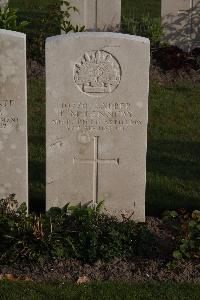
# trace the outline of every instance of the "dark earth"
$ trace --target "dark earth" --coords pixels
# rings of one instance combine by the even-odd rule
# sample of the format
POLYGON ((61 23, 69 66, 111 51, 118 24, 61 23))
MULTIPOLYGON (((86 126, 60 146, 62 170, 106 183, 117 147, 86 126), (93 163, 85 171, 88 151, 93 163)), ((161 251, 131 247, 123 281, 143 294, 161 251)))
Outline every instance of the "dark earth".
POLYGON ((0 275, 11 274, 16 278, 24 280, 43 281, 63 281, 77 282, 77 280, 86 276, 88 281, 104 281, 106 280, 134 282, 157 281, 189 282, 196 283, 200 283, 200 261, 196 259, 192 260, 180 260, 173 264, 171 254, 173 250, 174 240, 173 236, 164 223, 160 219, 152 217, 147 217, 146 223, 149 229, 156 237, 155 250, 155 254, 154 258, 146 259, 139 257, 135 257, 131 260, 123 259, 115 259, 110 262, 98 261, 92 264, 87 264, 77 260, 71 259, 67 260, 57 259, 53 261, 47 261, 40 265, 20 263, 21 264, 13 264, 12 266, 0 265, 0 275))

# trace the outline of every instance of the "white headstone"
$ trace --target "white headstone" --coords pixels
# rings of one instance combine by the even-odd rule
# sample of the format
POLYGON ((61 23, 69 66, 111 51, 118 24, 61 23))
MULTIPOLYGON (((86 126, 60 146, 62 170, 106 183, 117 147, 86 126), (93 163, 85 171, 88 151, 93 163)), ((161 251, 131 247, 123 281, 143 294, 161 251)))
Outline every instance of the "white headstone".
POLYGON ((0 7, 2 7, 6 5, 7 3, 8 5, 8 0, 0 0, 0 7))
MULTIPOLYGON (((70 19, 73 26, 77 25, 80 27, 85 26, 86 31, 119 31, 120 27, 121 19, 121 0, 71 0, 70 5, 77 8, 77 11, 70 10, 70 19)), ((62 10, 65 11, 65 5, 63 5, 62 10)))
POLYGON ((26 70, 26 38, 25 34, 21 33, 4 30, 0 30, 0 157, 1 161, 0 178, 0 199, 7 197, 11 194, 16 194, 16 198, 20 203, 28 201, 28 172, 27 127, 27 93, 26 70))
POLYGON ((74 204, 90 202, 95 206, 100 200, 104 200, 107 211, 118 216, 122 214, 129 216, 133 213, 133 218, 143 222, 145 218, 145 194, 147 134, 148 97, 150 50, 149 39, 117 33, 78 33, 49 38, 46 43, 46 70, 47 80, 46 84, 47 106, 46 122, 47 136, 46 144, 47 154, 47 187, 46 191, 47 201, 47 209, 53 206, 61 207, 70 202, 74 204))
POLYGON ((161 4, 162 10, 161 14, 162 16, 162 21, 164 29, 164 40, 171 44, 176 45, 186 51, 190 51, 190 50, 200 46, 200 0, 162 0, 162 6, 161 4))

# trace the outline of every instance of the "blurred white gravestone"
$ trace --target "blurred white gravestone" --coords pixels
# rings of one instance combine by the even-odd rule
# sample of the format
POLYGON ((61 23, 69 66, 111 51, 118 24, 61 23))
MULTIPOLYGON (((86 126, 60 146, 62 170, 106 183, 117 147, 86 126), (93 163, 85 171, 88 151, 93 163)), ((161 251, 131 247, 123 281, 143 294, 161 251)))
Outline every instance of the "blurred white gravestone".
POLYGON ((0 7, 2 7, 6 5, 7 3, 8 5, 9 0, 0 0, 0 7))
MULTIPOLYGON (((70 10, 70 19, 73 26, 78 25, 80 29, 80 27, 85 26, 85 30, 90 31, 110 31, 114 32, 119 31, 120 27, 121 19, 121 0, 71 0, 69 4, 79 10, 77 11, 70 10)), ((65 12, 65 5, 63 5, 61 9, 65 12)))
POLYGON ((162 22, 164 30, 164 40, 172 44, 177 46, 186 51, 189 51, 197 47, 200 47, 200 0, 162 0, 162 6, 161 4, 162 10, 161 14, 162 16, 162 22))
POLYGON ((16 194, 16 198, 20 203, 24 202, 28 202, 28 165, 27 132, 27 93, 26 70, 26 36, 22 33, 4 30, 0 30, 0 150, 1 158, 0 181, 0 198, 8 197, 11 194, 16 194))
POLYGON ((95 207, 100 200, 105 200, 105 208, 107 212, 119 216, 124 215, 129 216, 133 215, 134 220, 144 221, 145 217, 146 152, 147 140, 148 93, 149 77, 150 47, 149 40, 144 38, 116 33, 93 33, 89 32, 63 35, 47 39, 46 46, 46 84, 47 106, 46 121, 47 137, 46 141, 47 157, 47 170, 46 203, 47 209, 53 206, 63 207, 66 203, 70 202, 74 204, 91 202, 95 207))

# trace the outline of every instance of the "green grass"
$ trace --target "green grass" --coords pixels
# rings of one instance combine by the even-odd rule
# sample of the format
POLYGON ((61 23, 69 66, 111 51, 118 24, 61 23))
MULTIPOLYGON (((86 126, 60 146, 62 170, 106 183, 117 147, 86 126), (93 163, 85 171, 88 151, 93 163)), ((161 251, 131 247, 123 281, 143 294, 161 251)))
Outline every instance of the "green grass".
MULTIPOLYGON (((183 84, 175 85, 161 86, 152 82, 150 87, 149 110, 148 145, 147 166, 147 180, 146 203, 147 214, 158 215, 167 209, 174 209, 184 207, 190 209, 195 209, 200 208, 200 139, 199 135, 200 121, 200 85, 183 84)), ((45 190, 45 86, 44 82, 36 80, 30 80, 28 88, 29 116, 29 152, 30 194, 31 208, 36 209, 44 208, 45 190)))
POLYGON ((29 206, 30 210, 45 210, 45 85, 43 81, 36 80, 32 80, 28 82, 28 111, 29 149, 29 206))
POLYGON ((144 0, 140 1, 136 0, 122 0, 122 15, 125 16, 132 16, 145 15, 149 14, 153 17, 160 17, 161 13, 161 0, 144 0))
POLYGON ((200 85, 183 84, 177 85, 172 85, 161 87, 155 84, 151 85, 150 93, 149 112, 148 146, 147 167, 147 190, 146 194, 147 208, 147 212, 151 214, 157 214, 166 209, 174 209, 182 207, 193 209, 200 207, 200 139, 199 135, 200 121, 199 117, 200 109, 200 85))
POLYGON ((7 300, 11 299, 20 300, 44 300, 42 299, 65 300, 69 299, 72 300, 124 300, 156 300, 196 300, 200 299, 200 286, 192 284, 152 283, 139 284, 117 283, 110 282, 98 283, 94 283, 86 285, 65 284, 45 283, 17 282, 12 282, 4 281, 0 283, 0 300, 7 300))

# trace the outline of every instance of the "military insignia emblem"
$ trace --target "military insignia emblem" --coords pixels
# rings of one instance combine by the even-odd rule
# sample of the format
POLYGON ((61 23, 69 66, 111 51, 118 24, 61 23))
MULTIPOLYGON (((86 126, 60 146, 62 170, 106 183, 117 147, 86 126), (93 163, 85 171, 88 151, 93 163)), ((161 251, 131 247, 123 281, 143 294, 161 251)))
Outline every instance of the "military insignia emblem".
POLYGON ((111 54, 105 51, 101 50, 95 51, 90 51, 84 54, 84 55, 76 64, 74 70, 74 80, 76 84, 82 92, 95 96, 98 96, 104 94, 111 93, 117 88, 120 83, 121 79, 121 69, 119 64, 116 58, 111 54))

